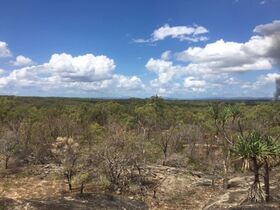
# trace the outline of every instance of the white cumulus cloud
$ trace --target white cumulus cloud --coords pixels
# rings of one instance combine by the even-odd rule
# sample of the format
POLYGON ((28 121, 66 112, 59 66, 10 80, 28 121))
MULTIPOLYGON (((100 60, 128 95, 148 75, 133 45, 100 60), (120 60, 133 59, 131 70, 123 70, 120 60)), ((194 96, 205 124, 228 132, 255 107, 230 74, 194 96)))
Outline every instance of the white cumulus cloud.
MULTIPOLYGON (((151 58, 146 65, 147 70, 155 73, 157 77, 151 81, 151 84, 159 89, 166 90, 172 90, 172 84, 182 84, 183 87, 196 91, 204 91, 206 85, 208 90, 209 88, 222 89, 227 86, 236 86, 246 88, 254 88, 263 86, 267 84, 273 84, 278 77, 278 73, 268 73, 264 76, 257 78, 255 82, 248 82, 235 78, 242 72, 251 72, 264 70, 271 71, 280 64, 280 20, 276 20, 270 23, 259 25, 253 30, 254 34, 245 42, 226 41, 222 39, 209 43, 204 46, 189 47, 182 52, 171 54, 171 51, 166 51, 162 54, 160 59, 151 58)), ((165 38, 167 33, 166 31, 163 36, 158 36, 158 39, 165 38)))
POLYGON ((172 81, 173 77, 181 71, 181 68, 178 66, 173 65, 173 62, 160 59, 155 59, 151 58, 146 64, 145 68, 149 71, 156 73, 158 77, 157 79, 152 81, 153 84, 165 84, 171 81, 172 81))
POLYGON ((8 47, 8 44, 6 42, 0 41, 0 57, 8 57, 12 56, 12 54, 8 47))
POLYGON ((270 59, 265 56, 267 50, 270 45, 270 40, 266 40, 265 38, 256 37, 252 37, 248 42, 244 43, 230 42, 226 42, 223 40, 219 40, 213 43, 209 43, 204 47, 191 47, 186 50, 182 52, 177 54, 177 59, 181 61, 189 62, 198 69, 204 69, 208 72, 212 73, 231 72, 238 72, 254 70, 267 70, 272 68, 272 64, 270 59))
POLYGON ((104 55, 96 56, 90 54, 74 57, 68 54, 63 53, 61 54, 55 54, 51 56, 50 62, 44 65, 48 68, 52 70, 53 74, 58 76, 65 81, 76 81, 87 82, 96 81, 109 78, 112 76, 112 73, 115 68, 114 60, 111 59, 104 55))
POLYGON ((17 56, 15 61, 11 63, 13 63, 13 65, 18 66, 25 66, 32 65, 33 63, 32 59, 29 58, 22 55, 18 55, 20 56, 17 56))
POLYGON ((82 90, 87 91, 93 91, 104 90, 114 92, 120 90, 130 90, 143 89, 144 86, 140 78, 136 76, 127 76, 116 74, 114 72, 116 66, 113 59, 111 59, 104 55, 96 56, 92 54, 88 54, 75 57, 69 54, 64 53, 60 54, 53 54, 48 62, 40 65, 34 65, 13 70, 8 75, 0 77, 0 87, 12 87, 16 88, 25 87, 31 87, 45 90, 56 89, 60 89, 80 91, 82 90))
POLYGON ((270 35, 275 33, 276 32, 280 32, 280 20, 274 20, 273 22, 266 24, 261 24, 255 27, 254 32, 259 33, 265 35, 270 35))
POLYGON ((262 70, 270 70, 275 63, 280 63, 280 21, 273 21, 272 23, 255 26, 254 32, 259 34, 257 35, 253 35, 248 41, 243 43, 226 41, 222 40, 222 39, 215 42, 206 44, 204 47, 189 47, 185 51, 175 54, 178 60, 187 62, 194 67, 194 69, 200 70, 205 72, 216 73, 227 72, 229 73, 236 72, 262 70))

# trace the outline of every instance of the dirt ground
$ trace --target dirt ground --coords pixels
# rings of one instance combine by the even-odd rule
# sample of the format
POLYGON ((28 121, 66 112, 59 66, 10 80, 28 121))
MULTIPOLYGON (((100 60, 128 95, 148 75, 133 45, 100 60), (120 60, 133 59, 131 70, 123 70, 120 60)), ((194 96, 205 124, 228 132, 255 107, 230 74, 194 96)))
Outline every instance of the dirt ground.
MULTIPOLYGON (((248 205, 243 208, 238 207, 246 197, 247 190, 251 181, 250 174, 236 177, 230 180, 231 187, 226 191, 217 186, 212 187, 212 180, 206 175, 200 172, 191 173, 187 170, 163 166, 150 166, 149 168, 152 172, 154 176, 162 180, 156 192, 156 197, 154 198, 152 190, 147 196, 140 198, 134 197, 136 196, 111 194, 97 190, 87 190, 84 197, 79 197, 77 191, 69 192, 66 182, 58 176, 58 172, 56 168, 52 166, 38 166, 31 168, 24 168, 13 170, 7 170, 1 173, 0 188, 1 197, 0 202, 0 209, 18 209, 53 209, 76 209, 137 209, 146 209, 159 210, 166 209, 170 210, 181 209, 188 209, 192 210, 199 209, 253 209, 248 205)), ((279 195, 279 182, 280 176, 277 170, 272 181, 272 194, 279 195)), ((260 207, 260 209, 280 209, 278 197, 276 196, 270 207, 260 207)))

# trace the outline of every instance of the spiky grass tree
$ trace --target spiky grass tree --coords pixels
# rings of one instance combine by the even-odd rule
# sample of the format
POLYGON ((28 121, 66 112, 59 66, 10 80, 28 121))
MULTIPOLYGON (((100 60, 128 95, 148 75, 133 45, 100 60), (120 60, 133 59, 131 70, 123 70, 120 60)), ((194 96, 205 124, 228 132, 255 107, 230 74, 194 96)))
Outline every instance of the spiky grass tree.
POLYGON ((260 159, 262 154, 266 151, 266 147, 263 143, 262 139, 259 133, 253 132, 252 132, 245 136, 238 136, 238 138, 236 142, 235 143, 234 149, 234 153, 242 159, 244 160, 244 165, 245 169, 249 166, 248 161, 250 161, 252 165, 252 167, 254 174, 254 181, 249 190, 248 194, 248 198, 250 201, 257 202, 261 202, 265 200, 265 196, 263 191, 261 187, 259 171, 261 167, 261 163, 260 159))
POLYGON ((245 168, 249 166, 248 162, 251 162, 254 175, 254 181, 249 190, 248 195, 248 200, 255 202, 261 202, 265 201, 268 202, 270 197, 269 188, 269 169, 270 171, 269 163, 270 159, 279 155, 279 143, 274 140, 270 137, 266 136, 262 136, 258 133, 254 131, 244 136, 239 136, 234 146, 233 152, 239 157, 244 160, 245 168), (263 164, 264 166, 264 177, 265 193, 261 187, 260 176, 259 171, 263 164))

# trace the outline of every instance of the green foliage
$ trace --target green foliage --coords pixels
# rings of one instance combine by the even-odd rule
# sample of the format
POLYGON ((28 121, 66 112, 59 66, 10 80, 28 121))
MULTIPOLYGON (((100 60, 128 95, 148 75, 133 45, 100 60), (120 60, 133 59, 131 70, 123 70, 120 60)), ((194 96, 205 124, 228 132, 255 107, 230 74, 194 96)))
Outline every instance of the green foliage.
POLYGON ((259 157, 265 153, 269 152, 268 151, 268 149, 262 140, 262 139, 259 133, 255 132, 251 132, 253 133, 249 133, 249 135, 245 136, 238 136, 238 138, 236 142, 235 141, 235 146, 233 150, 235 154, 245 159, 249 159, 253 157, 259 157))
POLYGON ((233 153, 245 159, 249 159, 254 157, 261 158, 269 157, 279 155, 280 153, 280 144, 270 136, 262 136, 257 132, 252 132, 245 136, 238 136, 238 138, 234 146, 233 153))

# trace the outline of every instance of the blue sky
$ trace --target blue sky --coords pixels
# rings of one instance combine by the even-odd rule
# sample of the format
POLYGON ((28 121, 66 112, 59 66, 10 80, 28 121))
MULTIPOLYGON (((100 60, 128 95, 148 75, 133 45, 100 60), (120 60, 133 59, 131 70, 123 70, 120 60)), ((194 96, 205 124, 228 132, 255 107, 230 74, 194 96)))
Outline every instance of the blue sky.
POLYGON ((280 77, 279 65, 280 39, 280 0, 140 0, 124 0, 120 1, 112 0, 44 0, 0 0, 0 94, 52 96, 99 97, 147 97, 157 94, 165 97, 182 98, 241 97, 262 97, 273 96, 275 89, 275 80, 280 77))

